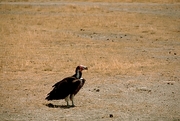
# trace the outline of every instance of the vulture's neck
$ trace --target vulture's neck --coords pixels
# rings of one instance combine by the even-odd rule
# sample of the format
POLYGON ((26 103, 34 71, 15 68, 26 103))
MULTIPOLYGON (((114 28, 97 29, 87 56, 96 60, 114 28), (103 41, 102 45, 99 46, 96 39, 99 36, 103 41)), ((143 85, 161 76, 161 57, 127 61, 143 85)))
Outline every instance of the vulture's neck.
POLYGON ((82 72, 78 70, 77 70, 75 74, 72 76, 77 78, 80 79, 82 75, 82 72))

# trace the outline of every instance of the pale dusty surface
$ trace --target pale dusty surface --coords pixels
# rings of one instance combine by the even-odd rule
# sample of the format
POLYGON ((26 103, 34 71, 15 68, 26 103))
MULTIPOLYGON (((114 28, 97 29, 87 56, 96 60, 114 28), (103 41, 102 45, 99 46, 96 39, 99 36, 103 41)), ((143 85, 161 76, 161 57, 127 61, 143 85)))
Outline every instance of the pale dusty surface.
POLYGON ((121 120, 134 121, 138 120, 143 121, 147 120, 180 121, 180 23, 180 4, 171 2, 163 3, 130 3, 116 2, 110 3, 106 2, 62 2, 25 2, 0 2, 0 86, 0 121, 26 120, 41 121, 64 120, 73 121, 112 120, 117 121, 121 120), (52 85, 63 78, 74 74, 75 67, 80 64, 90 67, 88 71, 84 71, 83 76, 87 81, 75 98, 75 108, 65 108, 66 104, 64 100, 49 102, 43 99, 50 90, 52 85))

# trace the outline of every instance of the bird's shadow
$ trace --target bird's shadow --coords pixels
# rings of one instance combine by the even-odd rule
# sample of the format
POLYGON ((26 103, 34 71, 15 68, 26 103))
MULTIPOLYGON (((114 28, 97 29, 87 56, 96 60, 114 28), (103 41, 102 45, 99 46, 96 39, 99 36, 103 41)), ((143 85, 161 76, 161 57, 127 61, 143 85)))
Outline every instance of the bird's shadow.
POLYGON ((44 105, 50 108, 58 108, 67 109, 75 107, 76 106, 72 106, 62 105, 57 105, 50 103, 44 105))

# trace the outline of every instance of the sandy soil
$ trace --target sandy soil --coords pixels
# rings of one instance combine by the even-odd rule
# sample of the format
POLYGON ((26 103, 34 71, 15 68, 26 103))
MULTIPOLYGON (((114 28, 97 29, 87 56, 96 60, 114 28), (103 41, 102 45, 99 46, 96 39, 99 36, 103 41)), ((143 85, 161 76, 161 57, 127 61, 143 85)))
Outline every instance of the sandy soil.
POLYGON ((164 3, 147 3, 133 2, 129 3, 117 2, 92 2, 87 2, 70 2, 72 1, 64 2, 63 1, 57 2, 0 2, 0 82, 0 120, 3 121, 31 120, 36 121, 55 120, 62 121, 66 120, 71 121, 111 120, 116 121, 124 120, 131 121, 143 121, 147 120, 164 121, 180 121, 180 23, 180 3, 172 1, 164 3), (83 77, 87 80, 85 85, 75 97, 75 108, 65 108, 66 104, 64 100, 47 102, 49 101, 44 100, 52 85, 63 78, 74 74, 75 67, 80 64, 88 66, 90 70, 83 72, 83 77))

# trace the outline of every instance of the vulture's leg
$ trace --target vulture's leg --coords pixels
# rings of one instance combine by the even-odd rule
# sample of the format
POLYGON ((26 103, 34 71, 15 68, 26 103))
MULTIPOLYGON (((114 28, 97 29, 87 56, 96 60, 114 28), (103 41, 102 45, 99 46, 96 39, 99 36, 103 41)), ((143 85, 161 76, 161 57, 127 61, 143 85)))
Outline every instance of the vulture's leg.
POLYGON ((74 94, 72 94, 71 96, 70 94, 70 99, 72 102, 72 107, 76 106, 74 104, 74 94))
POLYGON ((65 100, 67 103, 67 107, 71 107, 69 105, 69 102, 68 102, 70 98, 70 95, 68 95, 65 99, 65 100))

